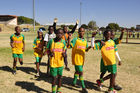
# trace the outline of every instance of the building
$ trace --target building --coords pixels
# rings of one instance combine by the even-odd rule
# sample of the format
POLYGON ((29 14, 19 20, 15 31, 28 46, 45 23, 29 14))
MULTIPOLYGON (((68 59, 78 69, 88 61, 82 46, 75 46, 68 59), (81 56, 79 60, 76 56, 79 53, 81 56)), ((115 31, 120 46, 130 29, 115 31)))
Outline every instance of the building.
POLYGON ((140 25, 136 25, 136 30, 139 31, 140 31, 140 25))
POLYGON ((9 25, 17 25, 18 24, 17 21, 17 16, 13 15, 0 15, 0 24, 9 25))

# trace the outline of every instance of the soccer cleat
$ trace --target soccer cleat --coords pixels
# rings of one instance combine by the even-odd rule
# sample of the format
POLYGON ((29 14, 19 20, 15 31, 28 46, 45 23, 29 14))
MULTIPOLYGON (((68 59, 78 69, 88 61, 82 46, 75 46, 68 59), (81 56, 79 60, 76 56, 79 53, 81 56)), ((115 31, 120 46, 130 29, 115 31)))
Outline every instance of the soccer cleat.
POLYGON ((82 93, 87 93, 89 92, 85 89, 87 88, 82 88, 82 93))
POLYGON ((16 69, 13 69, 13 72, 12 72, 14 76, 16 73, 16 69))
POLYGON ((70 68, 66 67, 65 66, 65 70, 70 71, 70 68))
POLYGON ((38 78, 40 76, 38 71, 36 75, 38 78))
POLYGON ((122 90, 122 87, 121 87, 117 85, 116 86, 115 84, 114 89, 120 91, 118 90, 122 90))
POLYGON ((20 62, 20 65, 23 65, 23 62, 20 62))
POLYGON ((98 86, 100 90, 102 89, 102 85, 100 80, 98 80, 96 81, 98 86))

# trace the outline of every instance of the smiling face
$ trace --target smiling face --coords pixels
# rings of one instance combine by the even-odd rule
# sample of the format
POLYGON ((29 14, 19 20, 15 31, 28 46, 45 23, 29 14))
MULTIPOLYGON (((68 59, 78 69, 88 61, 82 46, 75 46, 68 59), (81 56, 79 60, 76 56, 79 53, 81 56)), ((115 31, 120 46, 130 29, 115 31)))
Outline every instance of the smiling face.
POLYGON ((38 31, 38 37, 42 37, 43 36, 43 32, 38 31))
POLYGON ((63 30, 62 29, 58 29, 56 35, 56 37, 59 41, 61 39, 63 34, 63 30))
POLYGON ((78 33, 80 38, 83 38, 84 37, 85 29, 83 28, 79 28, 78 33))
POLYGON ((21 31, 20 27, 18 26, 16 26, 15 29, 16 34, 19 35, 21 31))
POLYGON ((66 34, 68 31, 68 27, 66 26, 65 25, 63 29, 66 34))

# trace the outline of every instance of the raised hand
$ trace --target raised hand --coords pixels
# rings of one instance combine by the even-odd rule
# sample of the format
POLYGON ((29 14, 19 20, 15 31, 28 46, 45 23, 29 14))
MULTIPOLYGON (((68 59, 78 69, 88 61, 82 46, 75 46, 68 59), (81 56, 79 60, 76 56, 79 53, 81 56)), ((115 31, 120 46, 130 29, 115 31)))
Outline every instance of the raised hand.
POLYGON ((79 24, 79 20, 77 18, 76 23, 77 24, 79 24))
POLYGON ((56 18, 54 18, 54 22, 57 23, 58 21, 58 19, 56 18))
POLYGON ((118 65, 121 66, 121 61, 120 62, 119 60, 118 65))

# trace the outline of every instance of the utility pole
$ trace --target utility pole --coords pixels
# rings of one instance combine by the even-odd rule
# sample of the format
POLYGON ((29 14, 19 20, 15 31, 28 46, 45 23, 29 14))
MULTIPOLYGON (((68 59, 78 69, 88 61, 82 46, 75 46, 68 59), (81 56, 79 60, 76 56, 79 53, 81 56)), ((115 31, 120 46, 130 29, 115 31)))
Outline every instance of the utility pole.
POLYGON ((35 0, 33 0, 33 22, 34 32, 35 30, 35 0))
POLYGON ((80 25, 81 27, 82 19, 81 21, 82 11, 82 2, 80 2, 80 25))

